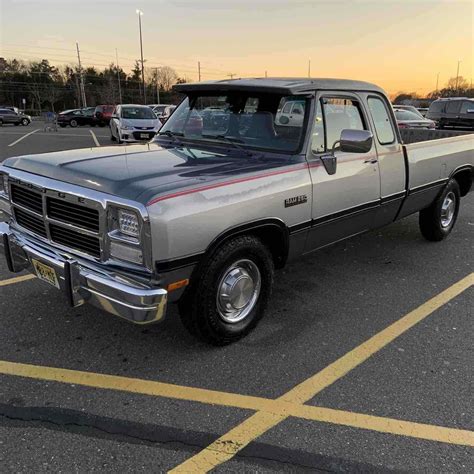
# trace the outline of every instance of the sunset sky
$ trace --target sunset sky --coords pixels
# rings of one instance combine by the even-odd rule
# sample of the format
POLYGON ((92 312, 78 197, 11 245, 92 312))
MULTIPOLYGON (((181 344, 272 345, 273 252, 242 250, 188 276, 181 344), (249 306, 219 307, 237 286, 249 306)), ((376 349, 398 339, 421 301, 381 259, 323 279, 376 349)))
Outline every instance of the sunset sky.
POLYGON ((473 75, 473 46, 474 2, 469 0, 320 1, 316 0, 127 0, 0 0, 0 56, 27 59, 49 58, 53 64, 75 63, 75 41, 79 42, 84 66, 104 67, 115 60, 115 47, 118 51, 120 65, 128 71, 140 54, 136 8, 142 9, 144 55, 149 67, 168 65, 174 67, 180 75, 197 80, 197 61, 201 62, 203 80, 224 78, 232 72, 236 77, 263 76, 267 70, 269 76, 307 76, 310 58, 312 77, 336 77, 366 80, 379 84, 390 93, 401 91, 415 91, 422 94, 435 89, 438 72, 440 88, 451 77, 456 76, 457 63, 460 59, 460 74, 471 82, 473 75))

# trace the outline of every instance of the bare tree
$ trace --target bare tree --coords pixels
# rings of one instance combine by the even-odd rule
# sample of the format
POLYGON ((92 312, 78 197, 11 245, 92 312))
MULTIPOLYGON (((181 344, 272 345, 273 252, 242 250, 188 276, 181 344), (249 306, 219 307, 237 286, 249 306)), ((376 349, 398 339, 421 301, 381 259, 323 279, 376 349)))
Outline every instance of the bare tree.
POLYGON ((158 69, 158 82, 161 90, 167 91, 171 90, 172 86, 176 83, 179 77, 176 71, 172 68, 168 66, 164 66, 158 69))

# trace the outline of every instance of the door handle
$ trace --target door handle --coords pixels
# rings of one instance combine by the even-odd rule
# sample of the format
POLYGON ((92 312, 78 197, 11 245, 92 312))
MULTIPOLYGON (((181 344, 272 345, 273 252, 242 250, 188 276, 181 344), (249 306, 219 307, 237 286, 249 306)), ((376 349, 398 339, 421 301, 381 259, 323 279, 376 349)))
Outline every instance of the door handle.
POLYGON ((364 163, 369 163, 374 164, 378 162, 378 159, 374 158, 366 160, 365 159, 364 163))

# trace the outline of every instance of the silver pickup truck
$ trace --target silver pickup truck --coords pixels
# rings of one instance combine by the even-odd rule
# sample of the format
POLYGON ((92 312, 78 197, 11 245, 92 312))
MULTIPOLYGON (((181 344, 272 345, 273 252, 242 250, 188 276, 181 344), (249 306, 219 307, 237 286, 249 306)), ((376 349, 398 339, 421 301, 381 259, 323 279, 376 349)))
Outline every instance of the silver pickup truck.
POLYGON ((474 166, 474 135, 461 135, 451 132, 420 131, 404 145, 389 102, 382 89, 366 82, 326 79, 242 79, 177 85, 184 99, 151 143, 143 145, 95 148, 7 158, 1 167, 0 208, 9 216, 0 226, 0 235, 6 264, 13 273, 27 269, 63 292, 73 307, 88 302, 108 312, 142 325, 164 319, 168 302, 177 302, 183 323, 194 335, 212 344, 226 344, 239 339, 257 325, 269 301, 275 269, 282 268, 290 260, 346 238, 386 225, 418 211, 422 236, 431 241, 444 240, 454 227, 462 198, 471 190, 474 166))

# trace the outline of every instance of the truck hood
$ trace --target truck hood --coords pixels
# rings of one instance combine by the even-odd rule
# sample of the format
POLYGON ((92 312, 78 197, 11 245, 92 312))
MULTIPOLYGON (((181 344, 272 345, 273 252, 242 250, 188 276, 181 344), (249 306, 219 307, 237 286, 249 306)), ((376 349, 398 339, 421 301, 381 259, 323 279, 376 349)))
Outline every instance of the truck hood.
POLYGON ((163 146, 156 143, 150 143, 143 145, 91 148, 22 156, 9 158, 3 162, 4 166, 91 189, 145 204, 156 195, 196 184, 201 184, 230 176, 234 177, 244 173, 269 169, 290 163, 288 155, 281 157, 264 157, 260 155, 247 156, 239 150, 212 151, 208 149, 179 146, 163 146))

